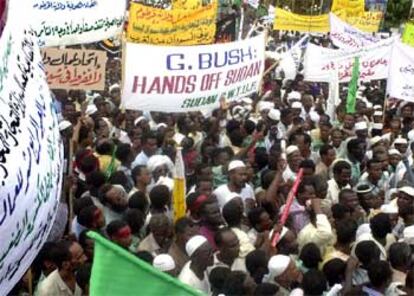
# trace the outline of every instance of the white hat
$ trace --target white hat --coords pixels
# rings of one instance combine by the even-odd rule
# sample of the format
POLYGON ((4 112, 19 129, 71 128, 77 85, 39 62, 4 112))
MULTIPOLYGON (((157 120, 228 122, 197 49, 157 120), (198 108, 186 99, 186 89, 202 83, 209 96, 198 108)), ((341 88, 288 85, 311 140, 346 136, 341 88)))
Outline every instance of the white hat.
POLYGON ((301 95, 300 93, 296 91, 293 91, 289 93, 287 97, 288 102, 289 101, 294 100, 299 100, 301 99, 301 95))
POLYGON ((298 151, 299 153, 299 148, 297 146, 293 145, 289 146, 286 149, 286 155, 288 156, 293 153, 298 151))
POLYGON ((401 154, 398 150, 394 148, 395 149, 389 149, 388 152, 389 155, 400 155, 401 157, 401 154))
POLYGON ((375 110, 382 110, 382 106, 380 105, 374 105, 373 108, 375 110))
POLYGON ((370 142, 371 146, 373 146, 380 142, 381 140, 382 142, 382 138, 380 136, 376 136, 372 138, 371 137, 370 142))
POLYGON ((165 272, 170 271, 175 269, 176 265, 173 258, 168 254, 159 254, 161 255, 157 255, 153 260, 153 267, 163 272, 165 272))
POLYGON ((186 243, 185 248, 186 252, 189 257, 191 257, 197 249, 205 243, 207 242, 207 240, 204 236, 200 235, 195 235, 186 243))
POLYGON ((68 120, 64 120, 60 122, 59 125, 59 131, 62 131, 72 126, 71 122, 67 121, 68 120))
POLYGON ((374 116, 383 116, 383 112, 381 111, 375 111, 373 115, 374 116))
POLYGON ((381 123, 373 123, 372 125, 372 129, 382 130, 383 128, 383 124, 381 123))
POLYGON ((238 160, 234 160, 230 162, 228 166, 228 171, 231 171, 238 168, 244 168, 246 167, 244 163, 242 161, 238 160))
POLYGON ((223 209, 226 204, 235 198, 240 197, 240 194, 239 194, 235 192, 231 192, 227 194, 217 195, 218 206, 219 204, 220 209, 223 209))
POLYGON ((277 109, 272 108, 267 115, 270 119, 276 121, 280 121, 281 114, 279 110, 277 109))
POLYGON ((166 123, 160 123, 156 125, 156 128, 157 130, 161 128, 167 128, 168 127, 166 123))
POLYGON ((404 228, 403 234, 404 242, 408 243, 406 244, 414 245, 414 225, 412 225, 404 228))
POLYGON ((408 144, 408 140, 407 139, 402 137, 399 137, 396 139, 395 140, 393 144, 395 145, 396 144, 408 144))
POLYGON ((98 111, 98 110, 95 104, 89 104, 86 109, 85 114, 88 115, 92 115, 98 111))
POLYGON ((412 197, 414 197, 414 188, 410 186, 404 186, 400 188, 399 187, 399 192, 402 192, 412 197))
POLYGON ((109 92, 110 94, 113 90, 117 89, 120 89, 120 85, 116 83, 112 85, 109 87, 109 92))
POLYGON ((365 223, 361 225, 360 225, 357 230, 356 235, 356 239, 357 241, 362 240, 361 237, 371 233, 370 223, 365 223))
POLYGON ((258 103, 258 108, 259 112, 262 112, 263 111, 272 109, 274 107, 274 103, 267 101, 262 101, 258 103))
POLYGON ((267 276, 266 277, 268 281, 273 281, 275 277, 277 277, 281 275, 287 270, 289 265, 291 261, 290 257, 285 255, 276 255, 271 257, 268 263, 268 268, 269 272, 267 276))
POLYGON ((310 111, 312 112, 309 112, 309 114, 311 121, 315 123, 319 123, 320 117, 318 113, 314 111, 310 111))
POLYGON ((373 106, 374 105, 370 102, 368 101, 364 102, 366 103, 366 107, 369 109, 371 109, 373 106))
POLYGON ((391 204, 383 204, 380 209, 381 212, 387 214, 398 214, 398 207, 395 206, 391 204))
POLYGON ((139 117, 136 119, 135 119, 134 123, 135 127, 137 125, 142 121, 147 120, 145 116, 141 116, 139 117))
POLYGON ((296 101, 292 103, 291 108, 294 109, 301 109, 302 107, 302 103, 297 101, 296 101))
POLYGON ((367 123, 364 121, 360 121, 362 122, 357 122, 355 125, 355 129, 356 131, 368 129, 367 123))

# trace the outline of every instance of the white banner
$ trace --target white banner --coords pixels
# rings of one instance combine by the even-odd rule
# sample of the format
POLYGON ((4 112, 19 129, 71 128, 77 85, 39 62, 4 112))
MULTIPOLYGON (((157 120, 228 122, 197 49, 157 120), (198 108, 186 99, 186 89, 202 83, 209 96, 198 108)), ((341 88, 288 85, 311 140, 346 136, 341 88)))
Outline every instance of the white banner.
POLYGON ((332 13, 329 14, 330 24, 330 32, 329 36, 334 45, 340 48, 340 49, 351 50, 359 49, 365 46, 372 45, 380 40, 369 33, 366 33, 356 28, 345 22, 332 13))
POLYGON ((224 95, 229 101, 246 96, 258 90, 264 69, 265 39, 263 35, 237 42, 199 46, 185 46, 175 47, 153 46, 141 44, 127 43, 125 54, 124 84, 122 94, 124 106, 128 109, 168 112, 209 111, 219 107, 219 100, 224 95))
POLYGON ((408 101, 414 102, 414 51, 412 47, 408 45, 404 44, 400 42, 395 42, 392 52, 391 58, 391 62, 388 80, 387 85, 387 92, 391 98, 395 98, 403 100, 408 101))
MULTIPOLYGON (((84 43, 90 43, 106 39, 122 33, 127 1, 123 0, 115 1, 117 0, 25 0, 31 9, 29 12, 30 22, 40 40, 40 46, 46 46, 69 45, 84 43)), ((20 8, 24 10, 29 8, 20 8)))
POLYGON ((60 191, 62 183, 63 153, 60 143, 57 117, 46 80, 39 48, 35 37, 22 28, 20 24, 24 21, 9 13, 8 22, 0 40, 0 198, 0 295, 6 295, 21 278, 27 270, 45 241, 53 224, 60 197, 60 191))
POLYGON ((365 47, 361 49, 347 52, 340 50, 329 49, 311 44, 309 43, 305 53, 304 62, 304 76, 306 81, 330 82, 331 78, 331 70, 334 69, 336 64, 338 65, 338 78, 340 83, 349 82, 352 76, 353 61, 356 56, 360 56, 360 81, 367 81, 387 78, 389 68, 392 45, 395 39, 391 38, 380 41, 373 45, 365 47))
POLYGON ((306 47, 308 43, 309 37, 306 35, 300 39, 288 52, 282 54, 282 56, 278 70, 283 70, 285 78, 289 79, 294 80, 297 74, 299 66, 302 60, 303 52, 306 47))

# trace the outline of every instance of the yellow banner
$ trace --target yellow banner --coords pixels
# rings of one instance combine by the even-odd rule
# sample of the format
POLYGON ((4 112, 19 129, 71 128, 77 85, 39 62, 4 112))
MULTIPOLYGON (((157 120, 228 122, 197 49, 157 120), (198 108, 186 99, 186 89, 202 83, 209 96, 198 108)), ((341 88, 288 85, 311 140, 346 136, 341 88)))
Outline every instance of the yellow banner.
POLYGON ((414 23, 406 23, 404 31, 402 38, 403 43, 405 43, 409 45, 414 47, 414 23))
POLYGON ((364 13, 365 7, 365 1, 363 0, 333 0, 331 11, 335 13, 339 11, 345 11, 349 14, 356 15, 364 13))
MULTIPOLYGON (((311 16, 295 14, 276 7, 274 25, 274 30, 290 30, 302 32, 314 32, 325 33, 330 31, 329 16, 328 14, 311 16)), ((342 20, 359 29, 365 32, 377 32, 383 16, 383 12, 364 12, 358 16, 354 15, 348 15, 345 10, 343 10, 336 13, 342 20)))
POLYGON ((302 32, 319 32, 324 33, 329 32, 329 14, 311 16, 295 14, 285 10, 276 7, 275 11, 274 30, 292 30, 302 32))
POLYGON ((202 2, 199 0, 173 0, 172 3, 173 10, 179 9, 183 9, 190 10, 198 9, 202 6, 202 2))
POLYGON ((195 10, 178 9, 170 10, 159 9, 150 7, 137 3, 131 3, 129 22, 127 30, 127 39, 132 42, 162 45, 190 45, 209 44, 214 42, 216 27, 215 23, 216 19, 217 5, 217 0, 213 3, 195 10))

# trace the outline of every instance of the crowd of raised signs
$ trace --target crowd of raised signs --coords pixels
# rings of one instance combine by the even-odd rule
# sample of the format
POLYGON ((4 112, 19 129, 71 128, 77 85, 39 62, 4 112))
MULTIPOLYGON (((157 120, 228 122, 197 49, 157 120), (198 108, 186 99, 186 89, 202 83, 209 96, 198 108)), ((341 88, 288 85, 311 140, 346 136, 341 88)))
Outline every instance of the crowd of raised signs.
MULTIPOLYGON (((219 108, 206 118, 200 111, 181 114, 124 110, 120 108, 121 61, 119 53, 111 52, 106 67, 105 91, 52 90, 60 119, 59 128, 64 142, 65 162, 65 182, 57 216, 48 239, 37 256, 30 269, 12 291, 10 295, 26 295, 33 284, 34 295, 89 295, 89 283, 95 243, 86 234, 91 230, 101 234, 147 263, 208 295, 414 295, 414 103, 388 100, 385 96, 385 81, 359 83, 355 113, 346 113, 347 84, 341 84, 341 103, 336 109, 335 119, 327 115, 328 84, 307 82, 300 73, 292 80, 285 79, 280 67, 265 76, 261 92, 229 103, 223 98, 219 108), (177 147, 181 147, 186 179, 186 216, 175 221, 172 206, 173 173, 177 147), (294 182, 298 185, 292 205, 286 203, 294 182), (285 225, 280 224, 282 213, 288 214, 285 225)), ((273 32, 271 50, 293 45, 301 36, 289 33, 273 32)), ((333 47, 325 36, 314 36, 312 41, 327 47, 333 47)), ((95 48, 99 45, 84 45, 70 48, 95 48)))

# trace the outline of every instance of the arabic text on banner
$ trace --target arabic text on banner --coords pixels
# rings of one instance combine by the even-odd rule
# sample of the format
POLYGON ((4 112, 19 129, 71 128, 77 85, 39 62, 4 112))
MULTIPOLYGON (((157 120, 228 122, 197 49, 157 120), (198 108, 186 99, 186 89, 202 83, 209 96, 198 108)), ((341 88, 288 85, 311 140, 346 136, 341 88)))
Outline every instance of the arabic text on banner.
POLYGON ((27 0, 32 4, 30 18, 32 26, 40 40, 40 46, 46 46, 69 45, 94 42, 102 40, 121 34, 123 27, 126 8, 126 1, 101 0, 27 0))
POLYGON ((2 295, 7 295, 28 269, 47 238, 53 224, 60 197, 63 162, 63 152, 61 148, 57 117, 42 66, 40 51, 35 37, 29 34, 22 26, 23 20, 9 14, 8 22, 0 40, 0 58, 2 62, 0 66, 0 138, 0 203, 1 207, 0 220, 0 290, 2 295))
POLYGON ((209 44, 214 42, 216 28, 215 21, 216 23, 217 1, 214 1, 213 3, 195 10, 167 10, 149 7, 138 3, 131 3, 130 12, 130 17, 127 32, 128 41, 132 42, 141 43, 163 45, 188 45, 209 44))
POLYGON ((395 98, 403 100, 408 101, 414 102, 414 53, 412 47, 408 45, 401 43, 397 41, 393 48, 391 57, 392 61, 390 68, 387 84, 387 92, 391 98, 395 98))
POLYGON ((362 31, 367 32, 377 32, 383 18, 383 12, 379 11, 366 11, 359 15, 352 14, 348 14, 344 11, 335 12, 342 20, 346 22, 350 25, 362 31))
POLYGON ((414 46, 414 23, 406 23, 403 35, 402 36, 402 42, 406 44, 411 45, 413 48, 414 46))
POLYGON ((64 49, 47 48, 42 51, 43 58, 43 62, 45 66, 47 79, 50 87, 54 89, 72 89, 95 90, 104 90, 105 86, 105 72, 107 57, 106 52, 97 50, 86 50, 64 49))
POLYGON ((311 16, 295 14, 285 10, 276 7, 275 12, 274 30, 292 30, 302 32, 329 32, 329 14, 311 16))
POLYGON ((373 45, 365 47, 361 49, 349 52, 331 49, 309 44, 306 50, 304 60, 304 72, 305 80, 309 81, 328 82, 331 80, 331 74, 333 70, 336 70, 335 65, 338 65, 338 79, 340 83, 349 82, 352 76, 352 70, 353 60, 356 56, 360 56, 360 80, 367 81, 387 78, 390 62, 390 58, 392 46, 394 39, 390 38, 380 41, 373 45))
POLYGON ((192 10, 199 9, 202 5, 202 0, 173 0, 172 2, 172 6, 173 10, 179 9, 183 9, 192 10))
POLYGON ((123 92, 123 104, 126 109, 167 112, 210 111, 219 107, 219 99, 224 96, 230 101, 246 96, 258 90, 264 69, 265 38, 263 34, 253 38, 231 43, 196 46, 165 47, 131 43, 126 43, 126 57, 123 92), (149 59, 148 56, 156 56, 158 59, 149 59))

